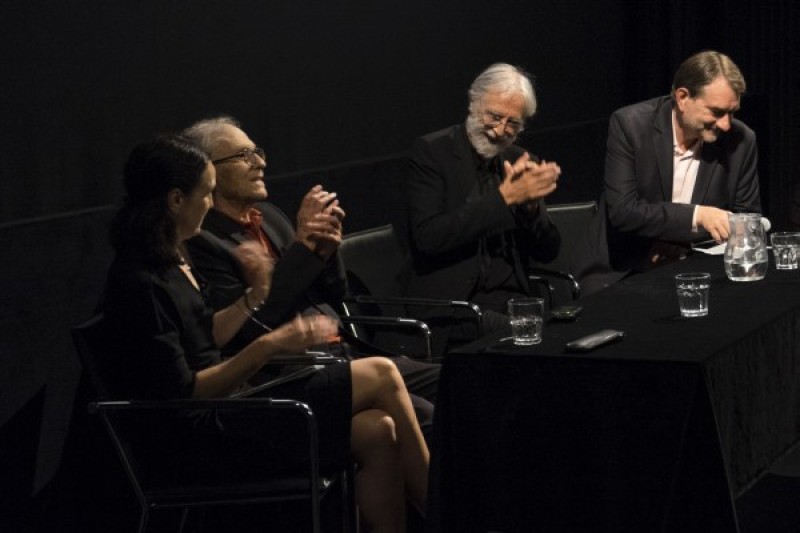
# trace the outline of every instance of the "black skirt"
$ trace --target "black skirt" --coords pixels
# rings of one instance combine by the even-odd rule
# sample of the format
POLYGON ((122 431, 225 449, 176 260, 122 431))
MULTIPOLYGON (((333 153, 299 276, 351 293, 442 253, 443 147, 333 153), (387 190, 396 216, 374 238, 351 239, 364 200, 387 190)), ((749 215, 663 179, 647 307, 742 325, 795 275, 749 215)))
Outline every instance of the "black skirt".
MULTIPOLYGON (((304 417, 284 410, 238 409, 233 408, 201 413, 195 417, 191 429, 173 419, 170 431, 150 425, 149 436, 147 477, 159 484, 258 483, 282 475, 305 475, 309 472, 310 456, 304 417), (158 446, 153 447, 153 433, 160 433, 161 438, 154 439, 158 446)), ((305 377, 262 391, 254 396, 297 400, 308 404, 316 417, 320 471, 324 475, 346 468, 351 460, 350 443, 352 412, 352 381, 349 363, 339 363, 326 366, 305 377)))

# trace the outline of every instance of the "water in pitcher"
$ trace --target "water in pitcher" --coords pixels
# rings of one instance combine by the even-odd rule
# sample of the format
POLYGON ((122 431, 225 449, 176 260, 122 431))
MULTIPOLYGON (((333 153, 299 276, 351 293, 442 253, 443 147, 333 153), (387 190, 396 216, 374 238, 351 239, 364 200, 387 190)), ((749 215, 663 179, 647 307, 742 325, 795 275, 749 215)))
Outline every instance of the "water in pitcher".
POLYGON ((761 215, 753 213, 733 213, 729 215, 730 227, 730 235, 727 242, 724 257, 725 270, 728 278, 734 281, 754 281, 763 279, 766 274, 768 266, 768 256, 766 246, 764 229, 761 222, 761 215))

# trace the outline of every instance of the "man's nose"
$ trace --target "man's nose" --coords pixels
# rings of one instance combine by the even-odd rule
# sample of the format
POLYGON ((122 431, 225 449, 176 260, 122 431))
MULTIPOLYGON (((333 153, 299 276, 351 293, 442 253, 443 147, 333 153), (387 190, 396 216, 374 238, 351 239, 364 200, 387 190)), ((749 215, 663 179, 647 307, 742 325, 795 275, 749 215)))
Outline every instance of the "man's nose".
POLYGON ((267 160, 266 155, 262 157, 256 153, 252 154, 251 166, 254 168, 264 169, 267 165, 267 160))
POLYGON ((726 132, 731 128, 731 118, 730 114, 726 114, 720 118, 716 121, 715 126, 719 129, 726 132))
POLYGON ((501 137, 505 136, 508 132, 508 125, 507 118, 503 120, 491 128, 493 132, 494 132, 496 136, 501 137))

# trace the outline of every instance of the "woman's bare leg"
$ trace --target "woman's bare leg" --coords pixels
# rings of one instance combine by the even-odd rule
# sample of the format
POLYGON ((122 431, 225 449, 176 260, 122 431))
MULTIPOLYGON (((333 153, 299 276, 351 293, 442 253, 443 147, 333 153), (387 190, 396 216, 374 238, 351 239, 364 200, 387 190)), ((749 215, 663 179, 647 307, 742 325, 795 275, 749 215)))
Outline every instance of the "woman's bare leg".
POLYGON ((382 357, 370 357, 352 361, 351 366, 353 389, 353 414, 370 409, 377 409, 383 411, 393 419, 400 453, 404 481, 409 499, 418 511, 424 514, 427 495, 428 469, 430 459, 429 452, 424 440, 402 377, 392 361, 382 357))
POLYGON ((372 533, 401 533, 406 531, 406 513, 402 466, 396 438, 394 421, 385 412, 375 409, 370 409, 353 415, 351 438, 352 450, 359 467, 355 482, 357 502, 361 516, 372 533))

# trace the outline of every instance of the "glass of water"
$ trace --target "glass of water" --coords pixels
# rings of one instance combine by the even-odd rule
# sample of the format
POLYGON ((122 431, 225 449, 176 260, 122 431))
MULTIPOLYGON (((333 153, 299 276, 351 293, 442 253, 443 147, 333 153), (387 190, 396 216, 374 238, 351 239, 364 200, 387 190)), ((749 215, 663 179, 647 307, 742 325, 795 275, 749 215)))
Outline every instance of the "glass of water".
POLYGON ((682 273, 675 276, 677 294, 680 312, 683 317, 699 317, 708 315, 709 303, 710 273, 697 272, 695 273, 682 273))
POLYGON ((800 255, 800 232, 775 232, 770 235, 770 237, 775 259, 776 268, 782 270, 793 270, 798 269, 798 255, 800 255))
POLYGON ((513 341, 515 345, 534 345, 541 342, 542 337, 544 306, 544 298, 528 297, 514 298, 508 301, 508 311, 512 333, 513 341))

